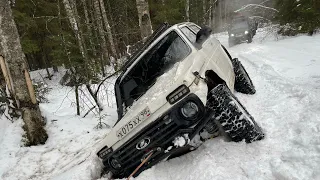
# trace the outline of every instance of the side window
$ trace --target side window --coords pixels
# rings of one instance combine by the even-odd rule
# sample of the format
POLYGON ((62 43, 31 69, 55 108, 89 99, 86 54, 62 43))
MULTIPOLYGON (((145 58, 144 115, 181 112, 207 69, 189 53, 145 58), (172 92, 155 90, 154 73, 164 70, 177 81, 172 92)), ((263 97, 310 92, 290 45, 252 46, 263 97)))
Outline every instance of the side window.
POLYGON ((182 60, 188 55, 190 50, 189 49, 185 42, 182 39, 175 31, 173 37, 172 42, 166 52, 165 55, 166 58, 169 57, 171 62, 169 63, 174 63, 182 60))
POLYGON ((192 26, 188 26, 195 32, 196 35, 200 30, 200 28, 199 27, 195 25, 190 25, 192 26))
POLYGON ((191 43, 195 43, 196 41, 196 34, 188 28, 187 27, 183 27, 182 29, 181 27, 181 30, 186 37, 188 38, 191 43))

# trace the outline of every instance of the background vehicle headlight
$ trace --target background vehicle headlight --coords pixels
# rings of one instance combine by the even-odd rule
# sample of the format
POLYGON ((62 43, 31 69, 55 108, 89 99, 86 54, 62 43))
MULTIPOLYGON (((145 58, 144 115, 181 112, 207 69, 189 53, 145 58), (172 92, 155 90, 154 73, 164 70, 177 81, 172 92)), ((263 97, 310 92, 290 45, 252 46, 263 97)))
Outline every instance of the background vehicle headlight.
POLYGON ((188 102, 182 106, 180 110, 182 115, 183 115, 183 117, 188 119, 191 118, 195 118, 193 117, 197 116, 198 112, 199 112, 199 108, 198 108, 197 104, 191 101, 188 102))
POLYGON ((232 38, 234 35, 235 34, 231 34, 232 38))
POLYGON ((245 34, 248 34, 250 32, 246 31, 245 30, 245 34))

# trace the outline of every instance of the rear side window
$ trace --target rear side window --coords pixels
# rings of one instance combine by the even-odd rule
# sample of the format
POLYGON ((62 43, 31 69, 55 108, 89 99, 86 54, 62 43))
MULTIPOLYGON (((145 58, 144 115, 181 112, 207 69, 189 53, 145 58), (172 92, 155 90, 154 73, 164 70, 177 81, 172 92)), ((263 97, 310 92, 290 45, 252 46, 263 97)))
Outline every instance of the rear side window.
POLYGON ((188 38, 191 43, 195 43, 196 41, 196 34, 188 28, 187 27, 183 27, 182 29, 181 27, 181 30, 186 37, 188 38))
POLYGON ((195 25, 190 25, 192 26, 188 26, 190 27, 193 32, 194 30, 195 35, 196 34, 200 31, 200 28, 199 27, 195 25))

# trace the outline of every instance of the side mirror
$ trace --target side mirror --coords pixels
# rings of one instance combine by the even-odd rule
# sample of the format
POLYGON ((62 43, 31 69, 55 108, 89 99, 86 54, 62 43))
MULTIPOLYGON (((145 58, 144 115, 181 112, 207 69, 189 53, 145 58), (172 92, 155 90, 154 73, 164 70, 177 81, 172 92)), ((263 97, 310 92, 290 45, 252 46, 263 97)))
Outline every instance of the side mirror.
POLYGON ((208 27, 204 26, 206 27, 202 27, 196 35, 196 43, 201 47, 204 42, 208 39, 212 32, 212 29, 208 27))

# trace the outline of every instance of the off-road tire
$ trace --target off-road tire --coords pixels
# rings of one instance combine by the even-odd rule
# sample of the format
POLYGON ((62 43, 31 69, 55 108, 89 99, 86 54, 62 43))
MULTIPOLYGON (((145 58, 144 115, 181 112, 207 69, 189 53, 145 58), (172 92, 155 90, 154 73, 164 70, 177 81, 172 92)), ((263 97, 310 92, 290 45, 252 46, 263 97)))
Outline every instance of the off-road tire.
POLYGON ((236 45, 235 41, 230 39, 229 37, 228 41, 229 47, 232 47, 236 45))
POLYGON ((250 34, 249 34, 247 39, 247 43, 252 43, 252 38, 254 37, 250 34))
POLYGON ((255 88, 251 79, 243 66, 240 61, 236 58, 235 58, 231 60, 234 68, 235 78, 235 83, 234 87, 236 91, 245 94, 255 94, 256 92, 255 88))
POLYGON ((264 139, 264 134, 259 126, 245 108, 239 101, 232 93, 226 85, 221 84, 210 91, 210 98, 207 102, 207 107, 211 110, 215 112, 214 118, 216 123, 222 128, 224 134, 228 136, 232 141, 238 142, 244 140, 248 143, 258 140, 264 139))

